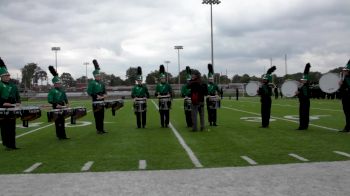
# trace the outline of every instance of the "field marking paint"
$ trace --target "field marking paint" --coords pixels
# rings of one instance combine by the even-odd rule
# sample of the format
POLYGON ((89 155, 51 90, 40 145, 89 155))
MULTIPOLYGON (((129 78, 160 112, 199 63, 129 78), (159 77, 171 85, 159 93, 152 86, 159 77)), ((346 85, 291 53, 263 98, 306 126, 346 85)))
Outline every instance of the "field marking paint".
POLYGON ((333 151, 334 153, 345 156, 350 158, 350 154, 344 152, 338 151, 333 151))
MULTIPOLYGON (((203 167, 203 166, 198 159, 194 153, 181 136, 172 124, 173 123, 169 123, 169 126, 175 135, 179 142, 187 153, 192 162, 195 166, 195 167, 199 168, 203 167)), ((159 109, 153 99, 152 102, 157 109, 159 109)))
POLYGON ((43 164, 40 162, 33 164, 32 166, 22 172, 26 173, 30 173, 36 169, 43 164))
POLYGON ((249 164, 253 165, 257 165, 258 163, 252 159, 247 156, 242 156, 240 157, 249 163, 249 164))
POLYGON ((309 160, 298 155, 293 153, 292 153, 288 154, 288 155, 297 159, 301 161, 305 161, 304 162, 310 161, 309 160))
POLYGON ((147 168, 147 164, 146 160, 139 160, 139 169, 141 170, 145 170, 147 168))
MULTIPOLYGON (((21 134, 17 136, 16 135, 16 139, 26 135, 29 134, 30 134, 37 131, 53 125, 55 124, 53 123, 50 124, 43 127, 38 128, 31 131, 29 131, 25 133, 21 134)), ((70 120, 69 116, 68 118, 64 119, 66 120, 70 120)), ((92 111, 93 110, 89 110, 89 111, 86 112, 88 113, 92 111)), ((0 141, 0 144, 2 144, 2 141, 0 141)))
MULTIPOLYGON (((250 114, 255 115, 261 116, 260 114, 252 112, 250 112, 238 109, 230 107, 220 107, 223 108, 227 109, 241 112, 250 114)), ((339 131, 338 129, 332 128, 327 127, 313 124, 309 123, 310 126, 312 126, 328 130, 335 131, 339 131)), ((299 124, 299 122, 297 121, 295 121, 287 119, 271 116, 271 118, 282 120, 295 123, 299 124)))
POLYGON ((90 169, 94 162, 93 161, 89 161, 84 164, 84 165, 81 169, 81 171, 86 171, 90 170, 90 169))

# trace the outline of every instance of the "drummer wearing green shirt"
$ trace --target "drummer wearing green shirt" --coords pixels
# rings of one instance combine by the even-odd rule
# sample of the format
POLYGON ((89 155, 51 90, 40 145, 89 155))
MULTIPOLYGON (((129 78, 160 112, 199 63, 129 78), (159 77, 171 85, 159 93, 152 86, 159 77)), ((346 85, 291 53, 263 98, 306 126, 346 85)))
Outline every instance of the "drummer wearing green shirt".
POLYGON ((106 97, 107 97, 104 83, 101 81, 100 68, 98 62, 94 58, 93 62, 95 69, 93 72, 93 77, 94 75, 95 80, 90 81, 87 90, 88 95, 92 97, 95 122, 96 132, 98 134, 103 134, 108 132, 104 130, 104 107, 103 103, 101 103, 103 107, 96 105, 98 104, 94 104, 94 102, 103 102, 106 97))
POLYGON ((146 116, 147 104, 147 100, 145 99, 149 98, 149 94, 147 86, 144 84, 142 84, 142 71, 141 67, 138 67, 137 70, 137 76, 136 83, 137 83, 133 88, 131 94, 131 96, 134 100, 134 106, 137 123, 137 127, 140 128, 142 123, 142 128, 145 128, 146 124, 146 116))
POLYGON ((181 95, 184 99, 184 105, 185 115, 187 127, 192 127, 192 119, 191 102, 191 90, 188 86, 191 79, 191 70, 189 66, 187 66, 186 69, 186 83, 182 86, 181 91, 181 95))
MULTIPOLYGON (((48 102, 52 105, 53 109, 60 109, 64 108, 68 104, 68 100, 65 92, 62 88, 61 85, 61 81, 56 71, 53 66, 49 66, 49 70, 54 77, 53 76, 52 83, 54 84, 54 88, 51 89, 48 94, 48 102)), ((64 118, 61 114, 55 121, 55 123, 56 135, 59 140, 69 139, 66 135, 65 124, 65 120, 64 118)))
POLYGON ((210 126, 217 126, 217 109, 213 108, 212 105, 216 105, 218 103, 212 103, 212 102, 209 97, 210 96, 216 96, 217 98, 218 99, 220 91, 217 85, 217 84, 214 83, 214 77, 213 79, 214 72, 212 64, 208 64, 208 85, 207 83, 208 96, 206 100, 207 106, 208 116, 208 120, 210 124, 210 126))
POLYGON ((169 112, 169 111, 171 107, 171 102, 170 100, 172 96, 172 89, 171 87, 166 81, 165 69, 163 65, 160 65, 160 72, 159 70, 160 76, 160 83, 158 83, 157 87, 156 85, 155 96, 159 98, 159 109, 161 125, 163 127, 168 127, 170 119, 169 112))
MULTIPOLYGON (((10 74, 8 71, 6 66, 1 58, 0 59, 0 75, 1 79, 0 84, 0 108, 10 108, 21 105, 20 104, 20 98, 18 90, 15 84, 11 82, 10 74)), ((5 146, 6 150, 14 150, 18 149, 16 146, 16 119, 14 118, 8 118, 4 117, 6 118, 0 120, 0 124, 2 143, 5 146)))

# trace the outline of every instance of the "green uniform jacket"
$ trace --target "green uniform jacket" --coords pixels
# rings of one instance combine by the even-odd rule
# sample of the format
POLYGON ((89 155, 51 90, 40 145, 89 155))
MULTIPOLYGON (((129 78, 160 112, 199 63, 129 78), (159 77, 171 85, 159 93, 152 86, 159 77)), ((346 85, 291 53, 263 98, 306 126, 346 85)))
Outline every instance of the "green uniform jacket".
POLYGON ((160 83, 156 86, 155 95, 156 96, 161 95, 165 95, 170 94, 171 97, 172 95, 172 90, 171 86, 167 83, 160 83))
POLYGON ((93 101, 97 101, 97 95, 103 96, 102 95, 106 94, 105 86, 101 81, 93 80, 94 81, 90 81, 87 89, 87 93, 92 97, 93 101))
POLYGON ((208 83, 207 85, 208 91, 208 95, 212 95, 210 96, 216 95, 216 91, 218 95, 219 93, 220 95, 220 91, 218 87, 215 83, 208 83))
POLYGON ((270 84, 261 84, 263 85, 259 88, 258 93, 260 95, 261 99, 263 99, 270 98, 272 94, 272 88, 268 85, 270 84))
POLYGON ((61 88, 54 88, 50 90, 48 94, 48 101, 51 105, 52 104, 54 109, 56 108, 57 104, 64 106, 66 104, 68 104, 68 100, 65 91, 61 88))
POLYGON ((144 97, 149 98, 149 94, 148 89, 146 85, 140 84, 142 85, 135 85, 132 90, 131 95, 132 98, 138 97, 136 98, 142 98, 144 97))
POLYGON ((183 85, 181 89, 181 93, 182 97, 190 97, 191 95, 191 90, 192 89, 188 88, 188 84, 184 84, 186 85, 183 85))
POLYGON ((14 83, 10 82, 5 82, 1 81, 0 84, 0 107, 2 107, 4 103, 12 103, 10 104, 20 103, 20 96, 17 87, 14 83))

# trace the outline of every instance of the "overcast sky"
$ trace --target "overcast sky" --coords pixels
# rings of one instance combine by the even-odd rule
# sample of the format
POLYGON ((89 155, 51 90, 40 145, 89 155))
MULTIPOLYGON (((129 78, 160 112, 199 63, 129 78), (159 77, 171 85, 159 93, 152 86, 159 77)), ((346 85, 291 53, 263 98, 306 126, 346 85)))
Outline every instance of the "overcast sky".
MULTIPOLYGON (((58 54, 58 73, 69 72, 75 78, 85 75, 84 62, 88 62, 88 77, 92 77, 93 66, 92 59, 97 59, 103 71, 125 78, 126 70, 130 67, 142 66, 144 75, 159 68, 167 60, 171 61, 168 71, 174 75, 178 73, 177 50, 173 50, 175 45, 181 45, 185 47, 180 52, 181 71, 187 65, 207 74, 207 65, 211 60, 210 27, 210 5, 203 5, 201 0, 58 0, 0 0, 0 54, 14 78, 25 64, 33 62, 45 69, 50 65, 55 65, 55 56, 50 47, 57 46, 62 47, 58 54)), ((302 72, 306 63, 311 62, 311 71, 325 72, 329 70, 346 64, 350 57, 350 0, 222 0, 221 4, 213 6, 214 45, 214 69, 216 73, 228 74, 230 78, 236 74, 245 74, 260 76, 270 65, 270 58, 277 67, 276 73, 280 76, 285 75, 285 54, 287 54, 288 73, 302 72)))

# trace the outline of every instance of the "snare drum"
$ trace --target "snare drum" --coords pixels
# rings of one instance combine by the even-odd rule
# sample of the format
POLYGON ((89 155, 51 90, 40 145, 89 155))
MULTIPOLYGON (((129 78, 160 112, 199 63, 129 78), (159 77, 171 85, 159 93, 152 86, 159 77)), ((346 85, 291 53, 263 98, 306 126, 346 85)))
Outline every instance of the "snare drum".
POLYGON ((96 112, 104 108, 105 106, 105 102, 103 101, 94 101, 93 103, 92 101, 93 107, 94 112, 96 112))
POLYGON ((192 110, 191 107, 192 103, 191 98, 185 98, 184 101, 184 110, 187 111, 191 111, 192 110))
POLYGON ((39 107, 33 106, 26 106, 21 108, 21 112, 22 114, 21 119, 23 123, 23 127, 28 127, 28 122, 31 121, 32 121, 41 117, 41 111, 39 107))
POLYGON ((80 118, 81 118, 87 114, 87 112, 86 108, 82 107, 76 107, 71 110, 73 110, 72 114, 73 113, 71 117, 71 124, 76 124, 76 120, 80 118))
POLYGON ((47 112, 48 122, 53 122, 57 120, 61 115, 62 117, 63 111, 59 109, 54 109, 52 110, 47 112))
POLYGON ((216 109, 220 108, 220 99, 216 96, 209 96, 208 99, 208 105, 209 109, 216 109))
POLYGON ((160 97, 159 100, 159 110, 167 110, 171 109, 171 101, 170 97, 160 97))
POLYGON ((147 106, 146 101, 145 99, 137 100, 137 98, 134 102, 134 112, 143 112, 147 111, 147 106))
POLYGON ((71 108, 62 108, 64 109, 60 109, 62 110, 62 114, 64 118, 67 118, 72 116, 73 114, 73 109, 71 108))

